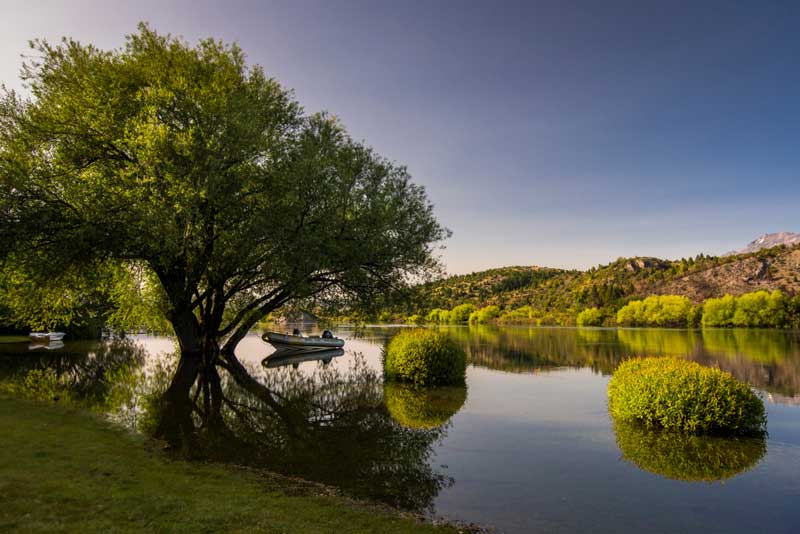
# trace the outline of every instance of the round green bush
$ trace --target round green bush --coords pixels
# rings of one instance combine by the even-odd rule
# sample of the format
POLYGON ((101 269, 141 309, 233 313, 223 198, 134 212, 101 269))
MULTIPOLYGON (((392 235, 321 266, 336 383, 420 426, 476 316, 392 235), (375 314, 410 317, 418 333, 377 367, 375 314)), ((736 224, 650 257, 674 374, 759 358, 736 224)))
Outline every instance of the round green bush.
POLYGON ((721 370, 704 367, 696 363, 673 357, 632 358, 620 364, 609 383, 608 390, 609 411, 615 419, 624 422, 643 424, 646 428, 658 428, 694 434, 757 433, 765 431, 766 423, 765 409, 762 401, 747 385, 721 370))
POLYGON ((384 387, 385 402, 388 412, 395 421, 405 427, 415 429, 430 429, 438 427, 444 424, 461 409, 466 400, 467 390, 465 386, 457 386, 430 388, 419 388, 408 384, 386 383, 384 387))
POLYGON ((413 330, 404 330, 395 335, 386 347, 384 358, 384 370, 387 378, 411 383, 422 386, 462 385, 465 381, 466 357, 462 348, 446 334, 426 329, 415 329, 413 330))
POLYGON ((615 422, 614 427, 617 444, 624 459, 642 469, 671 479, 695 482, 711 482, 725 480, 754 467, 766 454, 766 441, 763 436, 755 437, 735 437, 701 436, 647 429, 639 425, 615 422))

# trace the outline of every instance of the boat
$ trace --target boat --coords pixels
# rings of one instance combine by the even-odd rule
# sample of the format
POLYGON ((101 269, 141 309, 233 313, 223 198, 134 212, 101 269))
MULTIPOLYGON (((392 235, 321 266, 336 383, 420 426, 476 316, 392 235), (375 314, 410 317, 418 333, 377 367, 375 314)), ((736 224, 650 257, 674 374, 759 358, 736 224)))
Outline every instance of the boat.
POLYGON ((31 340, 40 342, 45 341, 61 341, 65 337, 65 333, 61 332, 30 332, 29 336, 31 340))
POLYGON ((276 332, 267 332, 263 334, 262 339, 272 345, 279 351, 284 351, 305 352, 319 350, 327 350, 340 348, 344 346, 344 340, 336 337, 316 336, 307 336, 288 334, 284 334, 276 332))
POLYGON ((267 368, 275 368, 290 365, 297 368, 300 363, 311 361, 321 361, 326 365, 330 363, 332 359, 344 355, 344 350, 340 348, 338 349, 327 349, 307 351, 288 350, 279 350, 269 356, 262 361, 262 365, 267 368))

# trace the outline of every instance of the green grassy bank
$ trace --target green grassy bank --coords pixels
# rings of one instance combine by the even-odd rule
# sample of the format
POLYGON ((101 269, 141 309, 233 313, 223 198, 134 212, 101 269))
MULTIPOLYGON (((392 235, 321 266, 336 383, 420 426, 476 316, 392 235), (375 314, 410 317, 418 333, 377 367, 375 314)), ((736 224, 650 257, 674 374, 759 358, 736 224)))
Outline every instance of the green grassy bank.
POLYGON ((371 505, 362 504, 331 495, 318 486, 300 484, 281 477, 214 464, 192 463, 170 459, 154 442, 128 434, 91 414, 67 407, 0 397, 0 532, 192 532, 349 533, 437 533, 458 532, 453 528, 424 524, 371 505))

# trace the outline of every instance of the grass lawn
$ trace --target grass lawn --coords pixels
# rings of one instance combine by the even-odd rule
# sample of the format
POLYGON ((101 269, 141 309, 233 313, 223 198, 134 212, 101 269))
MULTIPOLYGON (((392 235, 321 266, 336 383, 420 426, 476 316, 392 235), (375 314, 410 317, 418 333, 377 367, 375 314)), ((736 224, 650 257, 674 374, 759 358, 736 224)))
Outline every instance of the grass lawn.
POLYGON ((423 524, 376 507, 332 496, 316 495, 307 490, 298 495, 286 490, 292 485, 284 479, 221 465, 187 462, 170 459, 154 442, 131 435, 87 412, 63 406, 0 397, 0 532, 191 532, 350 533, 455 533, 457 529, 423 524))

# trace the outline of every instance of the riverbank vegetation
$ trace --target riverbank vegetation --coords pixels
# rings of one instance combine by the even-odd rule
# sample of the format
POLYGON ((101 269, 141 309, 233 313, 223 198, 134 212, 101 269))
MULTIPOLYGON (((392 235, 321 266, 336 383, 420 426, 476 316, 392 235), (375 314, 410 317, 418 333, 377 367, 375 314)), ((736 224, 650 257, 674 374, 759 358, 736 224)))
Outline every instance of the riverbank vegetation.
MULTIPOLYGON (((511 267, 449 277, 415 286, 402 302, 384 302, 380 314, 355 316, 337 310, 331 316, 339 320, 370 321, 402 323, 415 314, 422 316, 428 324, 459 324, 464 320, 450 317, 449 312, 455 307, 471 303, 477 310, 494 306, 500 311, 487 322, 502 324, 527 324, 547 326, 575 326, 582 311, 597 309, 602 317, 600 324, 593 318, 591 326, 635 325, 640 326, 700 326, 705 301, 731 295, 735 298, 752 293, 780 291, 784 297, 785 313, 780 314, 778 321, 742 319, 741 326, 800 327, 800 245, 781 246, 754 252, 716 257, 701 254, 693 258, 671 261, 645 257, 624 258, 584 271, 552 269, 536 267, 511 267), (644 301, 652 297, 661 297, 646 302, 647 313, 641 314, 630 308, 623 313, 623 323, 616 320, 619 311, 632 303, 644 301)), ((718 324, 707 320, 707 327, 718 324)))
MULTIPOLYGON (((426 313, 415 313, 409 316, 399 313, 383 312, 376 321, 415 324, 482 324, 556 326, 583 326, 687 327, 800 328, 800 295, 791 297, 778 289, 770 292, 760 290, 735 297, 728 295, 695 303, 685 296, 677 295, 655 295, 640 299, 628 300, 617 309, 590 307, 558 311, 537 309, 530 305, 525 305, 515 308, 502 308, 496 305, 490 305, 478 308, 470 304, 461 304, 451 310, 436 308, 426 313)), ((339 317, 340 320, 353 320, 353 317, 339 317)), ((369 317, 361 317, 361 321, 368 321, 369 317)))
POLYGON ((728 373, 679 358, 667 357, 632 358, 621 363, 614 372, 608 386, 609 411, 614 418, 622 422, 640 424, 646 428, 683 432, 689 434, 757 434, 766 431, 766 417, 763 402, 747 384, 736 379, 728 373))

